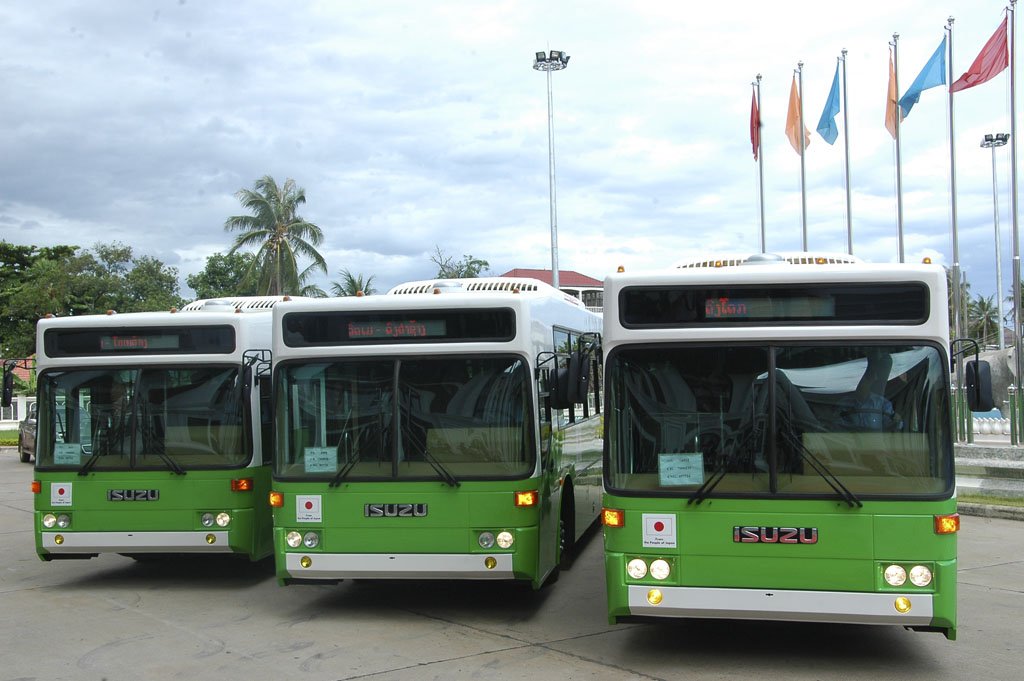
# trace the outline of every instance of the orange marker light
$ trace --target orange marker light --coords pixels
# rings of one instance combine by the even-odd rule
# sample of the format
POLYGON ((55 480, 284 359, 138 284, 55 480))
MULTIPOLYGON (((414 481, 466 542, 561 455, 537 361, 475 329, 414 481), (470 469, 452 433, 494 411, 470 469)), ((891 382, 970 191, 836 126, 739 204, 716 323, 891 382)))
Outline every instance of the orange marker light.
POLYGON ((33 494, 37 494, 41 493, 41 482, 37 480, 33 480, 30 485, 30 489, 33 494))
POLYGON ((934 516, 934 525, 935 533, 940 534, 953 534, 958 532, 960 528, 960 517, 958 513, 947 515, 938 515, 934 516))
POLYGON ((243 492, 252 491, 254 484, 252 478, 243 478, 239 479, 231 479, 231 490, 235 492, 243 492))
POLYGON ((601 516, 602 524, 608 527, 623 527, 625 518, 624 511, 616 509, 603 508, 601 516))
POLYGON ((269 505, 275 508, 279 508, 283 507, 284 501, 284 497, 283 493, 275 491, 271 491, 269 494, 269 505))
POLYGON ((534 506, 538 503, 539 495, 537 490, 530 490, 532 491, 514 492, 514 505, 518 507, 529 507, 534 506))

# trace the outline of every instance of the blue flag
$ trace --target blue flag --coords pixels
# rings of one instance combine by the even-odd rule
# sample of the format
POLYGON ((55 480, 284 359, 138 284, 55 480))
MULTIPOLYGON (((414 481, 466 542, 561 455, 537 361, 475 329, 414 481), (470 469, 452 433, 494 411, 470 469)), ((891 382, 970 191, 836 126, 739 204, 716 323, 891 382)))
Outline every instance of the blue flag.
POLYGON ((903 117, 908 116, 912 108, 919 100, 922 91, 946 83, 946 37, 944 36, 940 44, 917 77, 913 82, 899 102, 903 117))
POLYGON ((837 62, 836 71, 829 95, 817 126, 817 132, 824 138, 827 143, 832 144, 836 141, 838 134, 838 130, 835 118, 840 110, 839 81, 839 66, 837 62))

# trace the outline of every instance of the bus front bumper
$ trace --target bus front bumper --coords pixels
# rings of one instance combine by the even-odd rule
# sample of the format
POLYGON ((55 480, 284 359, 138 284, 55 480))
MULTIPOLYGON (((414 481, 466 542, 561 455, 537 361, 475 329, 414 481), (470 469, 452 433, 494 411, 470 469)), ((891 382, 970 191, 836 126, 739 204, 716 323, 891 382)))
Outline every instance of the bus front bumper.
POLYGON ((231 553, 232 549, 229 544, 229 531, 205 531, 161 532, 152 532, 41 532, 40 537, 41 548, 48 554, 149 553, 231 553))
POLYGON ((631 616, 710 618, 873 624, 893 624, 905 626, 927 626, 933 621, 933 598, 931 594, 914 594, 709 588, 683 587, 659 587, 652 585, 629 585, 628 590, 628 607, 631 616), (901 597, 909 599, 910 610, 901 613, 896 607, 896 600, 901 597), (661 601, 656 605, 651 603, 660 595, 661 601))
POLYGON ((381 579, 455 579, 478 580, 496 579, 503 580, 514 579, 513 554, 342 554, 286 553, 285 558, 285 569, 290 579, 303 580, 381 579))

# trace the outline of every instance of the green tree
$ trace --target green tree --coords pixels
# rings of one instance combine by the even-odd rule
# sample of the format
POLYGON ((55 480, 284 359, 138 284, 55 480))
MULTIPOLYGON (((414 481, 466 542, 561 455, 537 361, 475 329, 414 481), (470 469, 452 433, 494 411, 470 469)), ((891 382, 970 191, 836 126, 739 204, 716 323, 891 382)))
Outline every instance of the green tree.
POLYGON ((267 175, 255 181, 253 189, 241 189, 235 195, 250 214, 229 217, 224 224, 225 231, 239 231, 229 254, 233 254, 240 249, 257 248, 256 252, 247 274, 256 278, 258 293, 267 295, 299 294, 302 290, 303 278, 297 263, 299 257, 311 258, 314 270, 327 274, 326 262, 316 248, 323 242, 323 233, 318 226, 305 220, 297 213, 298 207, 306 202, 305 190, 297 187, 294 180, 289 178, 280 187, 271 176, 267 175))
POLYGON ((484 274, 489 266, 488 261, 465 254, 460 262, 453 256, 448 255, 435 245, 435 254, 429 259, 438 266, 437 277, 449 279, 460 278, 475 278, 484 274))
POLYGON ((11 277, 6 261, 0 264, 0 279, 9 285, 3 294, 3 317, 8 324, 3 335, 3 354, 10 357, 31 355, 35 346, 35 322, 46 314, 65 316, 100 313, 110 309, 122 312, 168 309, 183 304, 178 292, 177 270, 150 256, 133 257, 131 248, 117 243, 95 245, 91 251, 65 246, 40 251, 28 267, 23 267, 25 260, 21 259, 12 267, 21 269, 16 277, 11 277))
POLYGON ((983 344, 998 344, 1002 325, 999 319, 998 307, 994 301, 994 296, 985 297, 980 294, 968 304, 968 335, 976 339, 983 344))
POLYGON ((253 296, 258 295, 256 283, 245 276, 255 258, 251 252, 237 252, 227 254, 215 253, 207 257, 205 268, 201 271, 186 277, 186 284, 195 291, 196 299, 206 299, 233 296, 253 296))
POLYGON ((340 281, 332 282, 331 286, 331 290, 334 296, 343 297, 354 296, 361 292, 365 295, 372 295, 376 292, 372 285, 375 277, 371 276, 365 279, 362 274, 353 274, 347 269, 343 269, 339 271, 340 281))
POLYGON ((35 322, 40 316, 34 312, 25 314, 25 306, 38 296, 38 292, 33 292, 25 285, 30 269, 40 261, 59 261, 69 258, 77 250, 78 246, 64 245, 49 247, 23 246, 0 240, 0 330, 0 357, 23 357, 34 353, 35 322))

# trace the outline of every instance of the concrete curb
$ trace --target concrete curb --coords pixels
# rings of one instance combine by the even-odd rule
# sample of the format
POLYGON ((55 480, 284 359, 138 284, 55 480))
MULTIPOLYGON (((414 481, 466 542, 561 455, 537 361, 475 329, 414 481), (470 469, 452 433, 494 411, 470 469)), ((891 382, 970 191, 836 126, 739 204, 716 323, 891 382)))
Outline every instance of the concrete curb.
POLYGON ((1013 520, 1024 521, 1024 508, 1007 506, 974 503, 958 502, 958 512, 964 515, 1013 520))

